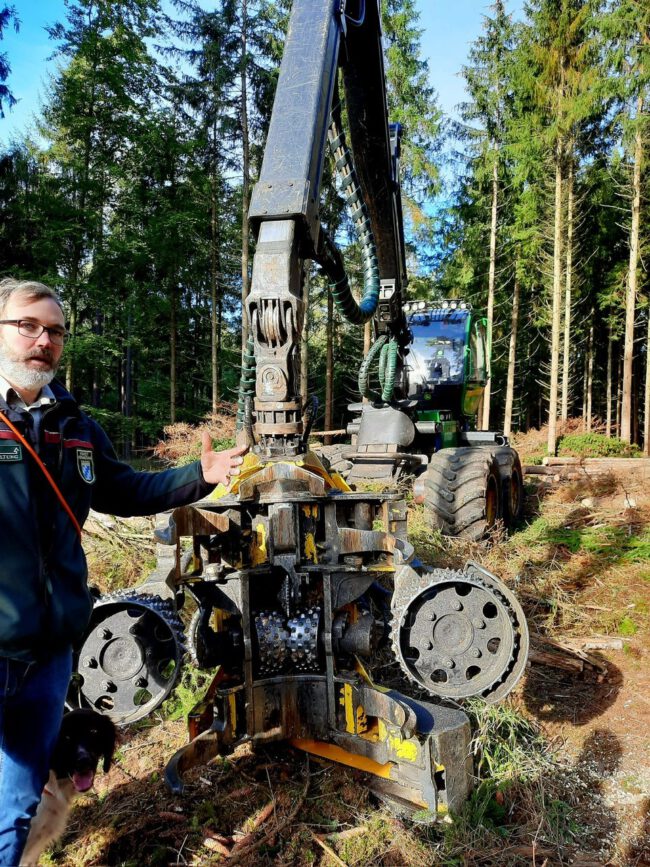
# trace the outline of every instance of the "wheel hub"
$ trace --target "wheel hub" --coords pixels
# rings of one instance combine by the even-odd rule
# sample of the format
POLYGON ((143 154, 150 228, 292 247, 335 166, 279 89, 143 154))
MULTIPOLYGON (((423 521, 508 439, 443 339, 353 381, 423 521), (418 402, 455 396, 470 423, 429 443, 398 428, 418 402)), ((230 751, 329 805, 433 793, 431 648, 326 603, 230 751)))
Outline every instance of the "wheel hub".
POLYGON ((463 573, 444 571, 426 587, 417 591, 398 614, 399 627, 393 639, 394 650, 404 670, 410 678, 435 695, 457 699, 479 695, 491 702, 504 696, 517 682, 524 668, 527 649, 527 629, 523 613, 513 595, 493 576, 472 564, 472 568, 463 573))
POLYGON ((88 706, 106 714, 116 723, 133 722, 146 716, 167 697, 177 682, 184 653, 182 626, 172 603, 155 596, 125 591, 98 598, 92 613, 90 627, 79 653, 78 664, 68 696, 69 707, 88 706))

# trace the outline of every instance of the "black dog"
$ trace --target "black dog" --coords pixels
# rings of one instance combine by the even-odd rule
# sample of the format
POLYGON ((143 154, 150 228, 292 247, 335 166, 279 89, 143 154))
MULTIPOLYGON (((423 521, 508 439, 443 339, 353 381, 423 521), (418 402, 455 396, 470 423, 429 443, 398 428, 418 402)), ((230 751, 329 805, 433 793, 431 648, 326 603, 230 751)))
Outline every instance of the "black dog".
POLYGON ((65 828, 73 799, 77 793, 88 791, 92 787, 98 762, 103 757, 103 769, 106 773, 110 767, 115 745, 115 725, 107 718, 92 710, 80 709, 69 713, 64 716, 51 763, 50 776, 30 828, 30 832, 20 865, 35 865, 45 848, 61 836, 65 828))

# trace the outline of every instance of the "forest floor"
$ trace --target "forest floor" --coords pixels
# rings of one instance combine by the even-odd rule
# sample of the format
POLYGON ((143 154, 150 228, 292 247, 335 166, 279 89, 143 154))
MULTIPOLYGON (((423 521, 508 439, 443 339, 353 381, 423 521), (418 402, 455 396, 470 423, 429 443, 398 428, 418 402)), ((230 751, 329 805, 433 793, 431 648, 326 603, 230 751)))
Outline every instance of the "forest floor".
MULTIPOLYGON (((396 818, 370 795, 361 773, 327 764, 280 746, 252 753, 247 747, 189 773, 183 798, 169 796, 162 778, 167 760, 187 739, 183 717, 202 678, 189 670, 179 694, 148 719, 119 731, 117 757, 109 774, 98 777, 94 792, 78 799, 64 838, 41 863, 75 865, 247 864, 252 865, 517 865, 650 866, 650 493, 635 475, 610 475, 555 485, 527 479, 526 515, 520 527, 508 537, 497 532, 490 545, 462 545, 431 536, 418 509, 412 510, 411 537, 423 561, 455 568, 471 557, 496 573, 516 592, 525 607, 532 633, 586 653, 592 664, 579 673, 532 663, 513 695, 496 708, 469 707, 481 746, 478 785, 464 810, 450 821, 432 826, 412 825, 396 818)), ((105 589, 131 583, 148 552, 148 524, 135 521, 110 534, 100 525, 92 525, 86 540, 92 574, 105 589)))

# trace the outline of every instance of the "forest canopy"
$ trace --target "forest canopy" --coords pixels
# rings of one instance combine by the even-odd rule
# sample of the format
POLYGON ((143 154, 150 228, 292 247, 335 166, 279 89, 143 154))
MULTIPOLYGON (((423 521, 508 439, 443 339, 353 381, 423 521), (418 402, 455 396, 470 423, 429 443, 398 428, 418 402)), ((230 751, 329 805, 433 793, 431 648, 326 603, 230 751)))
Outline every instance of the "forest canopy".
MULTIPOLYGON (((242 298, 248 291, 254 244, 246 219, 251 190, 259 172, 290 4, 287 0, 216 0, 208 10, 194 0, 177 0, 162 7, 158 0, 69 0, 64 18, 48 28, 58 69, 50 79, 34 137, 21 136, 0 148, 0 276, 39 279, 61 292, 72 336, 60 375, 109 430, 125 456, 153 442, 169 421, 195 422, 236 398, 242 346, 242 298)), ((512 432, 549 423, 549 451, 554 451, 559 423, 578 415, 587 431, 600 418, 608 435, 650 445, 650 322, 647 293, 650 7, 641 0, 529 0, 516 21, 503 0, 491 4, 462 71, 468 96, 455 123, 442 116, 434 87, 436 72, 424 58, 415 0, 386 0, 382 4, 390 115, 403 127, 402 179, 411 299, 462 298, 485 312, 492 343, 492 374, 478 426, 512 432)), ((349 401, 357 399, 355 379, 364 336, 336 321, 325 284, 315 269, 309 280, 311 297, 304 335, 309 361, 303 391, 319 395, 322 411, 315 427, 343 428, 349 401), (326 402, 325 383, 333 383, 333 400, 326 402)), ((361 272, 360 257, 335 184, 325 184, 323 217, 348 243, 346 254, 352 274, 361 272)), ((12 104, 11 56, 0 54, 0 106, 6 115, 12 104)), ((0 29, 18 24, 13 7, 0 5, 0 29)))

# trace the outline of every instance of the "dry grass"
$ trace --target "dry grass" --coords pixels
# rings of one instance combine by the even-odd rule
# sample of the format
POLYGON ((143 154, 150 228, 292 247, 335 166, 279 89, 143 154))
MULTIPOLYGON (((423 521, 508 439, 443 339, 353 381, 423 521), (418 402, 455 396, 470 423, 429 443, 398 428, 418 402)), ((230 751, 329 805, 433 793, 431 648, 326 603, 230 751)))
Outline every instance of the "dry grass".
POLYGON ((204 430, 208 432, 216 446, 222 448, 229 447, 233 443, 235 435, 236 405, 222 401, 217 414, 208 414, 200 425, 192 425, 185 423, 178 423, 166 426, 164 430, 164 438, 154 449, 154 455, 160 460, 171 465, 179 465, 195 460, 200 456, 201 446, 201 436, 204 430))

